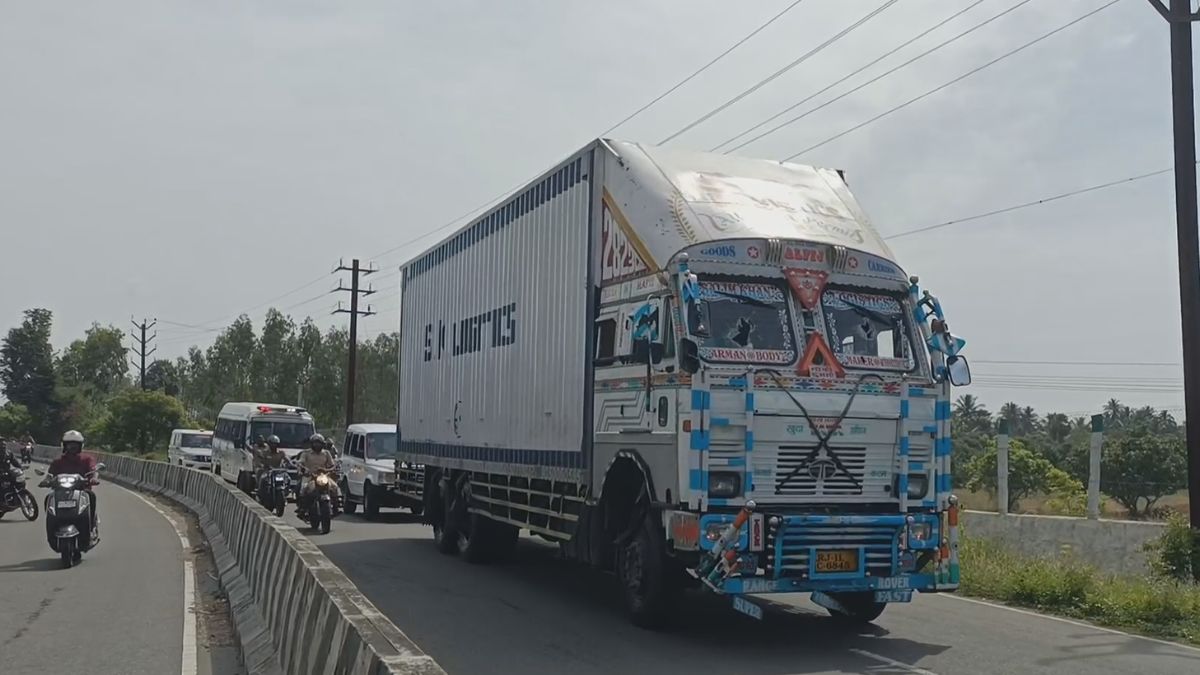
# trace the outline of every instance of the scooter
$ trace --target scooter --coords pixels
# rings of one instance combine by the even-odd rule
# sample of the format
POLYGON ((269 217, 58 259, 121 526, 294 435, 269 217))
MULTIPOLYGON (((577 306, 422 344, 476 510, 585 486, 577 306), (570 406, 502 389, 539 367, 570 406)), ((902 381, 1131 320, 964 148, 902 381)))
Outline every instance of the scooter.
POLYGON ((47 475, 45 471, 39 469, 34 472, 45 477, 40 486, 52 488, 46 499, 46 522, 48 543, 51 549, 60 555, 64 569, 81 562, 82 554, 89 551, 99 543, 99 533, 92 525, 92 507, 87 489, 91 482, 106 465, 99 463, 95 470, 85 475, 70 473, 47 475))
POLYGON ((35 521, 39 514, 39 507, 33 495, 26 487, 26 479, 23 471, 15 467, 0 467, 0 471, 7 469, 8 475, 6 479, 0 479, 0 519, 8 512, 19 510, 28 521, 35 521))

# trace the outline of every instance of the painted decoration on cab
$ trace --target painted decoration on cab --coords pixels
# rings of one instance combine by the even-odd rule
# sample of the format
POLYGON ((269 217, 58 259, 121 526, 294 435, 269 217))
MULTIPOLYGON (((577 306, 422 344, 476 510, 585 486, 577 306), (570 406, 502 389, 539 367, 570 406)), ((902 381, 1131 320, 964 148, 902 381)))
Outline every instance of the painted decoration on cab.
POLYGON ((621 217, 615 212, 615 207, 604 200, 601 233, 601 283, 621 281, 636 276, 644 274, 648 271, 648 266, 634 244, 629 233, 622 227, 619 221, 621 217))
POLYGON ((784 268, 785 275, 797 299, 806 310, 811 310, 817 305, 829 275, 825 271, 797 268, 784 268))

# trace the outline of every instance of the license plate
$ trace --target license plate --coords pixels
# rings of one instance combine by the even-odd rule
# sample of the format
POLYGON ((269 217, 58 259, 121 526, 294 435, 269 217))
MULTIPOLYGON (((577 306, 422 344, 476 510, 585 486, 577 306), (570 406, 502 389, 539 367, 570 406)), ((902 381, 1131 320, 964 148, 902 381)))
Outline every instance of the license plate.
POLYGON ((57 502, 56 507, 59 508, 75 508, 77 505, 77 501, 73 500, 62 500, 57 502))
POLYGON ((857 572, 859 568, 858 551, 850 549, 851 550, 831 550, 817 551, 815 569, 816 573, 838 573, 857 572))
POLYGON ((733 596, 733 608, 737 611, 758 620, 762 620, 764 615, 763 609, 756 604, 740 596, 733 596))

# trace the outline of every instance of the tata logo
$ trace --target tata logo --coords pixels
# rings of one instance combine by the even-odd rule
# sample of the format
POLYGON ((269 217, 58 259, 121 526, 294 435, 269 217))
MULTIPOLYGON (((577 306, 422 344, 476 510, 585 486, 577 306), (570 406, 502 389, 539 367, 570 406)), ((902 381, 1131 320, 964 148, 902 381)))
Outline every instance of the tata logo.
POLYGON ((719 246, 711 246, 700 251, 701 255, 712 257, 716 257, 731 258, 736 257, 737 253, 736 248, 731 245, 721 245, 719 246))
POLYGON ((867 264, 868 269, 873 272, 895 276, 899 274, 898 270, 890 265, 870 259, 868 259, 867 264))
POLYGON ((815 459, 808 464, 807 471, 808 475, 817 480, 827 480, 831 478, 836 474, 837 466, 832 459, 825 457, 815 459))
POLYGON ((825 255, 823 251, 819 249, 810 248, 786 247, 784 253, 784 259, 788 261, 825 263, 825 255))

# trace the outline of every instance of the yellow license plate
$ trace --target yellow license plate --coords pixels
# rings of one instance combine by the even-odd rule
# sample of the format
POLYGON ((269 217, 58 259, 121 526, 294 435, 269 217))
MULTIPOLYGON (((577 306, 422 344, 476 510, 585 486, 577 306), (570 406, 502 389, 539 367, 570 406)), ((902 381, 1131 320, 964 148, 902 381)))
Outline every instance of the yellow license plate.
POLYGON ((855 572, 859 571, 858 550, 825 550, 817 551, 815 571, 819 573, 834 573, 855 572))

